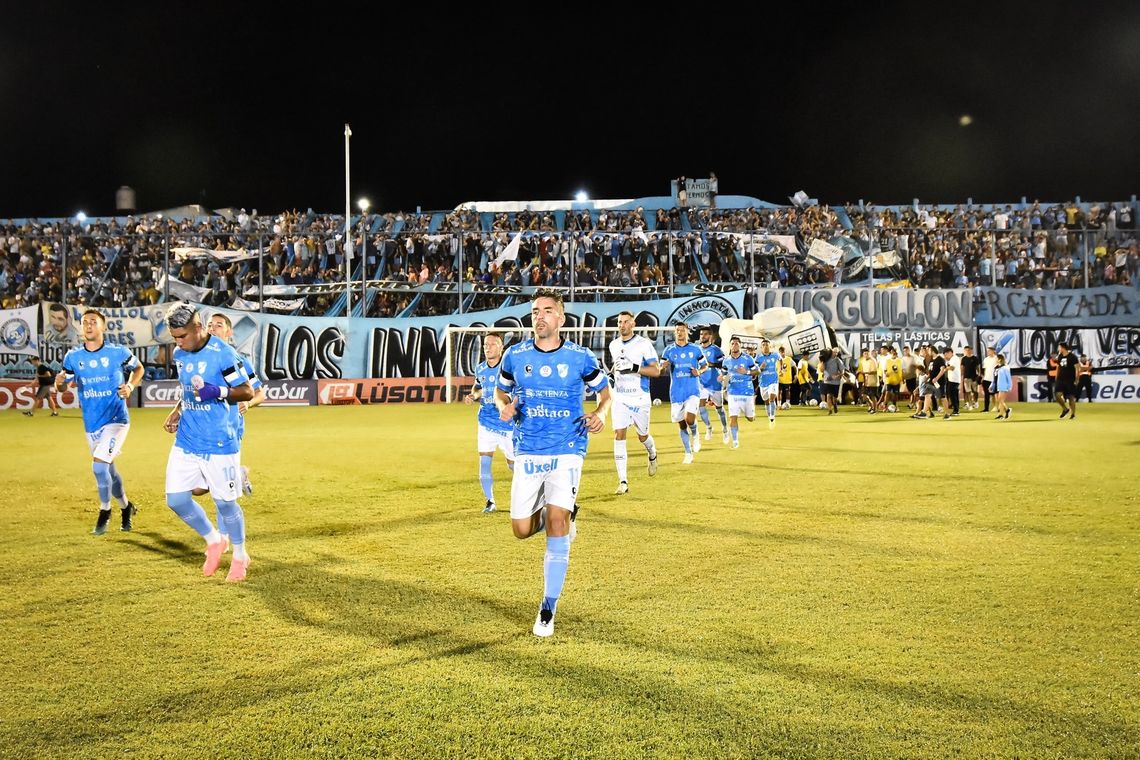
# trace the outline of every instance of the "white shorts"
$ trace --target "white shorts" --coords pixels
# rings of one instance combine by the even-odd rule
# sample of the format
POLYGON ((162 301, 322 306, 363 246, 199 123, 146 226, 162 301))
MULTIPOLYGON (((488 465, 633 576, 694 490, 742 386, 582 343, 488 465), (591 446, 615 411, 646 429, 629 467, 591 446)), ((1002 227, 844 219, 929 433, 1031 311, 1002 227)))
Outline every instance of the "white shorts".
POLYGON ((697 396, 690 396, 683 403, 671 403, 671 420, 678 423, 684 421, 687 415, 696 415, 699 407, 699 400, 697 396))
POLYGON ((723 406, 723 392, 720 390, 712 390, 701 386, 699 390, 699 400, 703 402, 706 401, 711 401, 714 406, 719 409, 723 406))
POLYGON ((477 443, 479 453, 489 452, 493 454, 497 448, 501 449, 508 460, 514 460, 513 431, 499 431, 490 429, 478 424, 477 443))
POLYGON ((650 406, 648 402, 640 406, 631 406, 616 397, 613 402, 611 411, 612 426, 614 430, 621 430, 633 426, 639 435, 647 435, 649 430, 649 418, 650 406))
POLYGON ((114 461, 120 454, 128 434, 130 426, 129 424, 113 423, 105 425, 95 432, 86 434, 91 452, 93 458, 109 463, 114 461))
POLYGON ((582 471, 583 456, 575 454, 560 454, 555 456, 520 455, 516 461, 512 483, 510 515, 512 519, 526 519, 549 504, 570 511, 574 507, 582 471))
POLYGON ((766 400, 770 397, 774 397, 778 398, 779 394, 779 382, 768 385, 761 385, 759 389, 761 398, 766 400))
POLYGON ((744 417, 751 419, 755 417, 755 397, 751 395, 746 396, 728 395, 727 400, 728 412, 729 416, 744 417))
POLYGON ((168 458, 165 489, 167 493, 179 493, 193 490, 197 488, 207 488, 215 500, 232 501, 236 502, 242 487, 240 464, 240 453, 226 454, 196 455, 187 452, 174 445, 168 458))

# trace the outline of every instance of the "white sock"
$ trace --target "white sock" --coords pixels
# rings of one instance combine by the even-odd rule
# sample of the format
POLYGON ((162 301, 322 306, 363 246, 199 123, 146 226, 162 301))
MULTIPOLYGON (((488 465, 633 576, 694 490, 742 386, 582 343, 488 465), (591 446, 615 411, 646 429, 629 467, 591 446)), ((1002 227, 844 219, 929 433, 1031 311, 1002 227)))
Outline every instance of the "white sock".
POLYGON ((627 473, 627 440, 614 440, 614 456, 615 464, 620 482, 625 482, 628 480, 627 473))
POLYGON ((656 458, 657 454, 654 439, 650 434, 642 444, 648 452, 649 458, 656 458))
POLYGON ((219 542, 222 540, 222 536, 216 528, 211 528, 210 532, 204 537, 207 544, 214 544, 219 542))
POLYGON ((237 560, 246 561, 250 559, 245 547, 245 543, 240 544, 234 544, 232 548, 233 550, 233 558, 237 560))

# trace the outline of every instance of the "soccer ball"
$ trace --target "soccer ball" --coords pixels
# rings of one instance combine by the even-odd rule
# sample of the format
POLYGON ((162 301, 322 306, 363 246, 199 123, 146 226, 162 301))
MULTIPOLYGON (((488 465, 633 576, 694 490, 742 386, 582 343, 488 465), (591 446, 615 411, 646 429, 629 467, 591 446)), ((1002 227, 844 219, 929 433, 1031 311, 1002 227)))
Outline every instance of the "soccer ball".
POLYGON ((897 411, 897 407, 893 404, 889 404, 887 408, 887 411, 893 413, 897 411))
POLYGON ((789 401, 785 401, 782 405, 781 409, 787 410, 791 408, 791 405, 789 401))
POLYGON ((817 400, 813 398, 808 401, 808 406, 813 407, 817 407, 819 404, 818 400, 817 400))
POLYGON ((652 404, 655 407, 660 407, 662 403, 661 399, 657 398, 653 399, 652 404))

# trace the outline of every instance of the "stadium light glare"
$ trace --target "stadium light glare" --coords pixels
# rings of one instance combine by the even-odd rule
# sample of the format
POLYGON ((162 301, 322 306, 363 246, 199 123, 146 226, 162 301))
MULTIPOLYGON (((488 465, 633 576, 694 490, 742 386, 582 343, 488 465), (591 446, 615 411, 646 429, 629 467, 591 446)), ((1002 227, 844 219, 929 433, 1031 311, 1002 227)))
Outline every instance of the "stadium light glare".
POLYGON ((580 190, 576 193, 575 200, 578 202, 583 203, 589 201, 589 197, 588 193, 584 190, 580 190))
POLYGON ((370 208, 371 204, 368 198, 361 197, 357 202, 357 204, 362 213, 367 213, 368 209, 370 208))
POLYGON ((76 213, 76 220, 81 224, 86 222, 88 217, 84 211, 81 210, 76 213))

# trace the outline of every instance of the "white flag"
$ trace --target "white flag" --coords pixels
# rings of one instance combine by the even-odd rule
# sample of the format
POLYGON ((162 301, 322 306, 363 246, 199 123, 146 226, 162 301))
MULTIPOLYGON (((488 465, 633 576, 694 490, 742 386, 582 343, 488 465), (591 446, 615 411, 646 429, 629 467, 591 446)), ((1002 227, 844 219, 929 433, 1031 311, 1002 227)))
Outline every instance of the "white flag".
POLYGON ((518 233, 510 242, 493 262, 496 267, 500 267, 505 261, 516 261, 518 256, 519 248, 522 233, 518 233))

